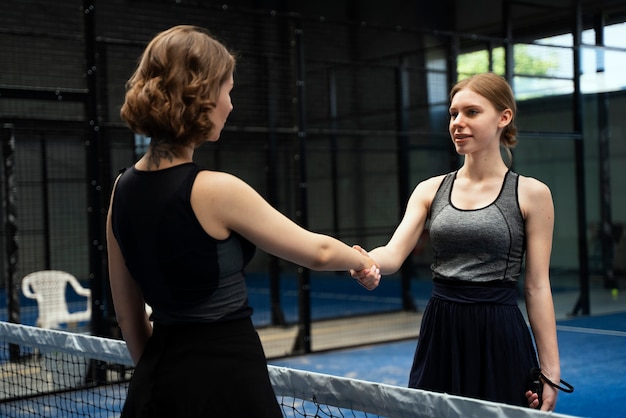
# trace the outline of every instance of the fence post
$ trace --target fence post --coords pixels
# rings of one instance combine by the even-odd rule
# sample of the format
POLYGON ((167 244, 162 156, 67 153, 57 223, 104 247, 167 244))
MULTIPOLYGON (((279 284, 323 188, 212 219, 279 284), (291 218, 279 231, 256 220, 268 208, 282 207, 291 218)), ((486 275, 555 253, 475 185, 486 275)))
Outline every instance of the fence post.
MULTIPOLYGON (((14 157, 15 149, 14 126, 9 123, 2 124, 1 135, 4 169, 4 182, 5 244, 6 258, 7 290, 7 300, 8 322, 13 323, 20 323, 20 284, 16 274, 17 270, 18 256, 16 191, 14 174, 15 156, 14 157)), ((15 360, 19 358, 19 347, 12 344, 9 347, 10 360, 15 360)))
POLYGON ((584 315, 590 315, 589 282, 589 257, 587 238, 587 215, 586 210, 584 138, 583 97, 580 80, 582 69, 582 29, 583 31, 581 0, 576 0, 574 23, 574 47, 573 51, 574 85, 573 102, 572 102, 574 118, 574 130, 582 135, 575 141, 574 146, 576 173, 578 237, 579 278, 580 294, 571 314, 575 315, 580 312, 584 315))
MULTIPOLYGON (((409 131, 410 85, 408 67, 405 58, 402 62, 396 69, 396 113, 397 135, 396 139, 397 147, 398 183, 398 211, 399 219, 402 219, 410 194, 410 187, 409 183, 410 173, 410 163, 409 158, 410 150, 408 129, 409 131)), ((412 273, 411 256, 404 261, 400 270, 401 285, 402 291, 402 305, 404 311, 415 311, 417 310, 411 294, 411 277, 412 273)))
MULTIPOLYGON (((307 136, 306 132, 305 89, 304 48, 303 31, 299 27, 295 29, 296 65, 296 74, 298 129, 299 150, 295 157, 299 175, 297 207, 296 216, 299 224, 304 228, 308 228, 308 190, 306 156, 306 144, 307 136)), ((310 271, 303 267, 298 267, 299 301, 299 332, 294 351, 306 353, 311 353, 311 307, 310 294, 311 290, 310 277, 310 271)))

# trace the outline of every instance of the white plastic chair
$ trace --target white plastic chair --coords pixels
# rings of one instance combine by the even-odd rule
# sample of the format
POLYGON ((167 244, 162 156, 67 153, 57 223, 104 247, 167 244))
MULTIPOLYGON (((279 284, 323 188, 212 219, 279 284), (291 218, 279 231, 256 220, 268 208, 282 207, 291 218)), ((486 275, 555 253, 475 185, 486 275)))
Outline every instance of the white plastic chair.
POLYGON ((69 273, 63 271, 53 270, 43 270, 31 273, 24 277, 22 281, 22 291, 26 297, 37 300, 38 310, 37 326, 44 328, 58 329, 62 323, 68 324, 91 320, 91 289, 83 288, 75 277, 69 273), (79 295, 87 298, 87 310, 69 313, 66 297, 66 289, 68 283, 72 286, 75 292, 79 295))

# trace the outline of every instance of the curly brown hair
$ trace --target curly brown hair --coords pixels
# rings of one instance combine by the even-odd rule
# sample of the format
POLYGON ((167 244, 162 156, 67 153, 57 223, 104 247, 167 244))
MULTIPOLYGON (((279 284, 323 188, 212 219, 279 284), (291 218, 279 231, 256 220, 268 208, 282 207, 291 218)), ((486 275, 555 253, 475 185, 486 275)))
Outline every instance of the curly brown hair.
POLYGON ((464 89, 468 89, 473 91, 489 100, 496 110, 503 111, 506 109, 510 109, 513 115, 511 122, 503 130, 501 135, 500 142, 507 150, 514 148, 517 143, 517 128, 515 124, 515 117, 517 113, 517 108, 513 92, 508 82, 502 77, 494 73, 489 72, 475 75, 460 81, 451 89, 449 96, 451 102, 455 94, 464 89))
POLYGON ((125 101, 119 114, 133 132, 145 135, 151 138, 151 146, 155 144, 166 143, 174 147, 204 142, 213 126, 208 114, 215 108, 223 83, 229 79, 235 69, 235 57, 226 47, 212 37, 206 29, 190 25, 179 25, 157 34, 148 45, 140 58, 137 68, 126 84, 125 101))

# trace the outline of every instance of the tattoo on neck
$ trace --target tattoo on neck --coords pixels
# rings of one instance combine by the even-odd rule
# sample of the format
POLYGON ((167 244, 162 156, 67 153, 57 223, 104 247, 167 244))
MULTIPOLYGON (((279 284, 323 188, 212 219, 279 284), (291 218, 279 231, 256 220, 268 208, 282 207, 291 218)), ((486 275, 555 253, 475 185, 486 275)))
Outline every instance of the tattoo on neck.
POLYGON ((160 165, 161 160, 166 159, 171 163, 178 155, 175 148, 172 144, 161 142, 158 142, 151 144, 150 149, 149 161, 158 169, 160 165))

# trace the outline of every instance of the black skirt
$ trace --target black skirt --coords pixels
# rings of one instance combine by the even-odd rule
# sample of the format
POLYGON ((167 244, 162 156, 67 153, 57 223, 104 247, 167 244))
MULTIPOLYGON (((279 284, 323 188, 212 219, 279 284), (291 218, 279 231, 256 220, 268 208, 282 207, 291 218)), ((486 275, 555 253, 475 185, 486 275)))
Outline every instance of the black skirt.
POLYGON ((282 417, 282 413, 270 383, 266 360, 260 340, 250 319, 210 324, 179 324, 166 326, 155 324, 154 331, 135 370, 129 386, 127 398, 122 413, 122 418, 153 417, 181 418, 186 417, 282 417))
POLYGON ((514 285, 454 284, 435 280, 432 296, 427 305, 422 320, 419 338, 409 379, 409 387, 445 393, 520 406, 528 406, 525 393, 529 388, 530 369, 538 365, 536 352, 529 329, 517 304, 517 292, 514 285))

